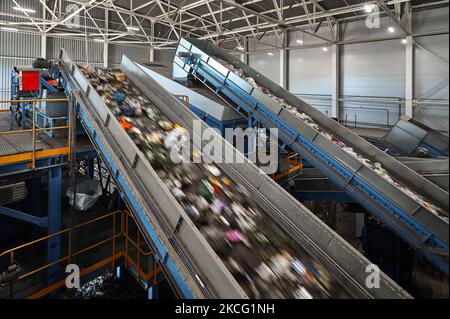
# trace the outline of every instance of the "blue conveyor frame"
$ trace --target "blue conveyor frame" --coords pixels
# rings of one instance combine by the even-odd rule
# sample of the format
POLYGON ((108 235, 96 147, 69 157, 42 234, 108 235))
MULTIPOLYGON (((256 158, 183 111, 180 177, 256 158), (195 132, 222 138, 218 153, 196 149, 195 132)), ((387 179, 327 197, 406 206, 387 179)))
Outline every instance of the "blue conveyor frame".
MULTIPOLYGON (((414 247, 444 272, 448 274, 448 259, 441 257, 448 254, 448 222, 439 218, 424 208, 417 208, 418 204, 412 203, 412 199, 404 203, 406 198, 395 200, 381 192, 379 182, 361 178, 359 173, 366 168, 361 164, 355 168, 355 163, 348 163, 331 155, 325 140, 317 140, 318 132, 311 133, 307 129, 305 135, 301 134, 299 130, 293 128, 292 120, 278 116, 281 108, 267 103, 268 98, 263 98, 257 88, 251 86, 215 60, 211 52, 220 52, 220 58, 234 65, 239 63, 235 58, 222 52, 219 48, 210 49, 212 45, 206 44, 200 40, 182 39, 179 44, 178 51, 185 54, 182 60, 176 55, 174 61, 179 63, 179 67, 193 74, 218 95, 223 95, 231 101, 238 111, 244 110, 248 115, 266 127, 276 127, 280 129, 279 136, 281 141, 312 163, 327 176, 369 211, 381 220, 402 238, 414 247)), ((426 183, 421 176, 417 174, 417 180, 426 183)), ((276 91, 280 92, 275 83, 271 82, 276 91)), ((448 205, 448 201, 441 206, 448 205)), ((284 97, 282 93, 277 95, 284 97)))
MULTIPOLYGON (((122 196, 129 206, 148 241, 154 248, 167 278, 173 283, 179 295, 185 298, 246 298, 247 296, 199 232, 156 174, 142 153, 123 129, 85 77, 63 49, 60 58, 60 65, 65 89, 71 100, 76 102, 76 109, 81 121, 99 154, 116 180, 122 196)), ((371 263, 304 207, 292 198, 270 178, 260 173, 258 168, 244 160, 244 164, 220 165, 231 176, 241 183, 251 188, 263 207, 276 216, 279 223, 300 243, 323 263, 331 267, 333 272, 355 296, 362 298, 411 298, 408 294, 384 274, 381 274, 381 289, 368 290, 365 286, 366 268, 371 263)), ((198 118, 192 112, 185 108, 177 98, 169 94, 130 60, 124 57, 121 68, 131 82, 135 85, 160 108, 170 118, 178 117, 183 126, 190 128, 189 123, 198 118)), ((205 123, 201 130, 209 129, 205 123)), ((238 153, 234 155, 244 158, 242 154, 238 153)), ((232 148, 231 144, 225 144, 226 147, 232 148)))

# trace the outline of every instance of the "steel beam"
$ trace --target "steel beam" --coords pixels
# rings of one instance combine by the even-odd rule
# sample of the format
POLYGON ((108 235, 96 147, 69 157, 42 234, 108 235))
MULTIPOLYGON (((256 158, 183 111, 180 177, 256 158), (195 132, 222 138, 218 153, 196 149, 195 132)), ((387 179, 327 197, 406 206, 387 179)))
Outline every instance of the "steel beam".
POLYGON ((47 217, 38 217, 12 209, 2 206, 0 206, 0 215, 1 215, 13 218, 19 220, 27 222, 44 228, 47 227, 47 217))
MULTIPOLYGON (((62 168, 60 167, 50 168, 48 174, 48 233, 49 235, 57 233, 61 230, 61 206, 62 190, 61 192, 62 184, 62 168)), ((61 240, 60 236, 56 236, 48 240, 48 264, 55 262, 60 259, 61 249, 61 240)), ((50 285, 60 280, 60 272, 61 270, 59 264, 48 268, 48 284, 50 285)))
POLYGON ((413 118, 414 114, 413 105, 414 107, 414 70, 415 54, 414 39, 411 35, 407 37, 406 52, 406 64, 405 68, 406 72, 405 77, 406 82, 405 85, 405 107, 406 105, 405 113, 408 117, 413 118))

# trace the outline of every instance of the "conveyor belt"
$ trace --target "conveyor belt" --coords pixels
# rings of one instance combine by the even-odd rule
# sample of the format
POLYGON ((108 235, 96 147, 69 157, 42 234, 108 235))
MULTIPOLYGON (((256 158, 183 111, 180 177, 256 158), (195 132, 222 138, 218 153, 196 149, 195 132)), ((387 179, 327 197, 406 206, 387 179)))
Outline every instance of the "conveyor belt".
POLYGON ((382 140, 385 144, 393 149, 403 156, 413 156, 419 153, 421 148, 427 150, 429 156, 436 157, 448 157, 449 143, 449 138, 441 133, 430 128, 404 115, 395 126, 382 140))
MULTIPOLYGON (((173 196, 127 133, 121 127, 119 123, 89 82, 66 53, 62 50, 60 63, 67 94, 76 104, 79 116, 95 146, 116 179, 122 195, 129 205, 149 243, 154 247, 167 277, 173 284, 180 296, 190 298, 243 298, 247 297, 244 291, 192 222, 187 214, 173 196)), ((218 165, 235 183, 240 183, 248 190, 267 216, 292 237, 294 242, 320 261, 323 267, 337 280, 348 295, 363 298, 410 298, 408 294, 382 273, 381 278, 381 288, 369 289, 364 286, 367 277, 366 268, 370 263, 362 256, 303 206, 294 200, 268 177, 260 173, 259 169, 244 159, 240 153, 235 153, 246 162, 242 164, 222 164, 218 165)), ((139 89, 169 118, 192 131, 192 121, 198 118, 181 104, 179 100, 165 91, 159 84, 152 80, 138 67, 125 57, 120 67, 131 82, 139 89)), ((236 152, 230 145, 226 143, 227 151, 236 152)), ((203 130, 208 128, 204 125, 203 130)))
POLYGON ((315 164, 321 171, 367 209, 385 223, 406 241, 419 250, 443 271, 448 273, 448 237, 449 233, 448 216, 449 199, 448 193, 379 149, 276 84, 223 50, 206 41, 197 39, 181 39, 174 60, 174 65, 187 74, 191 73, 217 94, 225 98, 238 110, 254 118, 264 126, 278 128, 280 139, 286 145, 299 153, 310 162, 315 164), (310 116, 323 132, 333 136, 352 148, 360 155, 375 163, 380 163, 391 175, 397 183, 410 189, 424 199, 425 203, 421 204, 403 191, 397 186, 393 185, 371 168, 357 159, 328 139, 320 132, 292 114, 261 91, 223 65, 221 60, 244 72, 244 76, 253 78, 258 85, 265 88, 274 95, 284 100, 299 111, 310 116), (429 203, 434 204, 440 213, 436 213, 429 203))

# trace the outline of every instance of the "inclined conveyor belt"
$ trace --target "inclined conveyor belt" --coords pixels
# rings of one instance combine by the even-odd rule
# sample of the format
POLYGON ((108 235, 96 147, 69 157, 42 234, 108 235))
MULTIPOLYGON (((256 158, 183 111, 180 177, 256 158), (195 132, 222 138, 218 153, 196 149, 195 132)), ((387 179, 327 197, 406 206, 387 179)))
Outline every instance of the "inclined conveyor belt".
POLYGON ((204 40, 182 38, 179 43, 174 59, 174 77, 182 77, 191 74, 245 115, 252 118, 265 127, 279 129, 279 137, 284 144, 300 154, 368 210, 445 272, 448 273, 448 241, 449 231, 448 216, 449 198, 447 192, 393 158, 351 131, 298 98, 223 50, 204 40), (271 93, 313 120, 318 129, 298 117, 270 98, 267 93, 271 93), (372 163, 367 165, 331 140, 331 136, 351 148, 358 154, 372 163), (379 163, 390 175, 397 185, 380 175, 373 167, 373 163, 379 163), (251 80, 267 91, 266 93, 250 83, 251 80), (410 190, 414 195, 408 194, 400 187, 410 190), (244 73, 240 77, 237 73, 238 69, 244 73))
MULTIPOLYGON (((124 129, 89 81, 63 49, 60 58, 60 65, 67 93, 93 143, 116 180, 122 196, 133 213, 148 241, 155 250, 166 276, 182 298, 245 298, 249 296, 229 269, 201 233, 180 203, 159 176, 160 171, 153 168, 143 153, 124 129)), ((366 289, 367 267, 371 263, 268 177, 248 161, 229 144, 224 141, 224 147, 242 160, 243 164, 216 164, 221 171, 251 194, 252 202, 256 203, 271 234, 280 235, 274 240, 282 242, 288 237, 290 253, 295 248, 293 254, 299 253, 317 261, 330 277, 337 297, 382 298, 411 298, 408 294, 382 272, 380 288, 366 289)), ((124 57, 121 67, 129 82, 151 101, 156 108, 169 119, 187 129, 192 134, 192 122, 199 119, 178 100, 142 71, 136 64, 124 57)), ((209 128, 203 123, 202 130, 209 128)))

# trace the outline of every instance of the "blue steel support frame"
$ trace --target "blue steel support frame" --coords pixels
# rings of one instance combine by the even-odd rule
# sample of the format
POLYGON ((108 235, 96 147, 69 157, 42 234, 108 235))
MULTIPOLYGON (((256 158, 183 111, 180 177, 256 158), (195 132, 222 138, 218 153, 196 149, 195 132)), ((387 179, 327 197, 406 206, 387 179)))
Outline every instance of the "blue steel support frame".
MULTIPOLYGON (((367 194, 378 204, 390 210, 393 215, 407 225, 423 238, 428 238, 429 244, 448 252, 448 245, 425 227, 418 223, 406 213, 397 207, 396 204, 388 200, 381 194, 363 180, 356 176, 344 166, 307 139, 300 135, 288 125, 257 101, 250 95, 226 77, 214 69, 204 61, 199 59, 187 61, 192 68, 194 74, 198 74, 204 79, 203 82, 206 86, 211 87, 217 93, 221 93, 225 95, 237 105, 237 109, 242 109, 253 116, 258 121, 265 125, 253 112, 257 110, 263 114, 271 121, 285 130, 290 135, 289 138, 293 138, 305 147, 311 154, 307 154, 301 149, 297 149, 293 144, 286 139, 286 143, 298 153, 302 155, 305 159, 317 164, 316 167, 327 174, 329 178, 339 185, 352 197, 386 224, 391 226, 401 237, 411 245, 420 251, 441 270, 447 274, 449 270, 448 263, 437 254, 422 249, 422 243, 418 242, 400 228, 391 225, 387 219, 374 206, 359 195, 346 187, 342 184, 341 179, 344 177, 348 184, 351 184, 363 192, 367 194), (329 167, 319 164, 315 160, 314 155, 326 163, 328 163, 329 167), (230 91, 235 94, 227 93, 230 91)), ((279 138, 283 141, 283 137, 281 133, 279 138)))
POLYGON ((158 284, 154 285, 149 285, 148 292, 148 299, 152 300, 156 300, 159 299, 159 289, 158 284))
POLYGON ((22 212, 2 206, 0 206, 0 215, 2 215, 17 219, 23 221, 36 225, 43 228, 47 227, 47 217, 39 217, 35 216, 22 212))
MULTIPOLYGON (((62 183, 62 167, 55 167, 48 170, 48 234, 50 235, 59 232, 61 229, 61 207, 62 189, 61 191, 62 183)), ((56 236, 48 241, 48 263, 52 263, 60 259, 61 249, 61 240, 60 236, 56 236)), ((59 265, 56 265, 49 268, 48 273, 48 284, 50 285, 60 280, 61 270, 59 265)))

